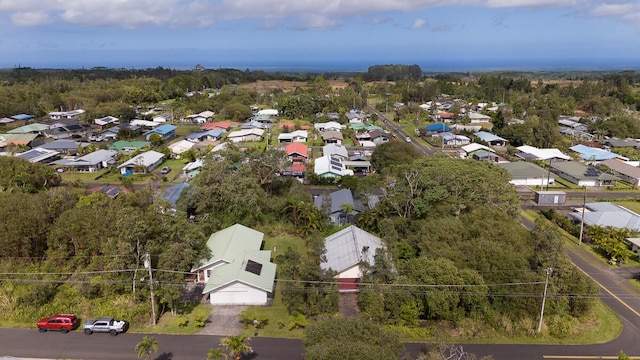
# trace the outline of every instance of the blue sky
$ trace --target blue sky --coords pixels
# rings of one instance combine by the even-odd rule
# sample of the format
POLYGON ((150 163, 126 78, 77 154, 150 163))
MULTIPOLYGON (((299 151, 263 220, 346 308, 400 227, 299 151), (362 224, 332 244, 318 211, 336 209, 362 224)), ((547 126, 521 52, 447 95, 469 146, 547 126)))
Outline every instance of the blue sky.
POLYGON ((425 71, 446 69, 465 70, 504 68, 537 69, 544 68, 583 69, 640 68, 640 0, 611 0, 607 2, 587 0, 0 0, 0 67, 28 66, 35 67, 154 67, 191 68, 199 63, 209 68, 225 67, 247 68, 325 68, 365 70, 368 65, 394 63, 419 64, 425 71))

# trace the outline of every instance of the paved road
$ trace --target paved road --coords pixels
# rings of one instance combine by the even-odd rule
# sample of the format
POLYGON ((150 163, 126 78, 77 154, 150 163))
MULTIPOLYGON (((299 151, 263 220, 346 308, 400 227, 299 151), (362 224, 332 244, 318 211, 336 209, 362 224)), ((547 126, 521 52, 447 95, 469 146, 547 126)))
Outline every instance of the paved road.
MULTIPOLYGON (((371 106, 367 105, 367 110, 372 113, 376 114, 378 117, 387 127, 400 136, 400 141, 404 141, 405 138, 409 137, 409 134, 402 128, 389 119, 384 116, 384 114, 378 111, 371 106)), ((411 144, 415 147, 417 151, 424 155, 433 155, 437 150, 422 145, 415 141, 414 140, 411 144)))
MULTIPOLYGON (((24 358, 105 360, 136 359, 135 345, 140 342, 144 334, 127 333, 113 337, 107 334, 95 334, 88 336, 76 331, 65 334, 54 332, 40 333, 34 329, 0 329, 0 356, 11 356, 24 358)), ((159 350, 155 356, 156 360, 177 360, 206 359, 208 350, 217 346, 221 337, 210 335, 155 335, 159 344, 159 350)), ((303 346, 301 341, 297 340, 254 337, 251 342, 254 352, 252 358, 272 360, 289 359, 302 359, 303 346)))

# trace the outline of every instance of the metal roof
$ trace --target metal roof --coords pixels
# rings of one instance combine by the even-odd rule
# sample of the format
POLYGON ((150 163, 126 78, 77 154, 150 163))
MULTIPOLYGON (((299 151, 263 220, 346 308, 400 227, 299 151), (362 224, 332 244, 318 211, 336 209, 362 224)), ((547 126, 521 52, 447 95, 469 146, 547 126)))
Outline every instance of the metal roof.
POLYGON ((333 234, 325 238, 326 258, 326 262, 321 263, 322 269, 333 269, 339 273, 359 264, 363 261, 373 264, 376 250, 385 247, 381 239, 357 227, 352 225, 333 234))
MULTIPOLYGON (((586 210, 584 213, 584 223, 591 226, 595 225, 605 227, 625 228, 634 231, 640 231, 640 215, 623 207, 606 202, 602 202, 600 203, 589 203, 585 204, 586 210)), ((581 221, 583 212, 579 211, 568 214, 575 219, 581 221)))
POLYGON ((150 166, 154 164, 165 157, 165 154, 151 150, 138 155, 130 159, 122 164, 118 166, 118 169, 128 166, 134 165, 135 166, 141 166, 146 167, 150 166))
POLYGON ((239 224, 236 224, 210 235, 207 244, 213 256, 197 269, 203 269, 220 262, 223 264, 212 269, 211 276, 202 293, 208 293, 235 281, 239 281, 266 291, 271 291, 275 277, 276 265, 270 262, 271 252, 260 250, 264 234, 255 230, 239 224), (247 271, 247 265, 250 261, 262 265, 258 275, 252 268, 247 271))
POLYGON ((601 161, 605 160, 618 158, 628 160, 628 158, 622 156, 615 153, 600 149, 579 144, 574 146, 570 147, 571 150, 579 153, 581 158, 585 160, 597 161, 601 161))

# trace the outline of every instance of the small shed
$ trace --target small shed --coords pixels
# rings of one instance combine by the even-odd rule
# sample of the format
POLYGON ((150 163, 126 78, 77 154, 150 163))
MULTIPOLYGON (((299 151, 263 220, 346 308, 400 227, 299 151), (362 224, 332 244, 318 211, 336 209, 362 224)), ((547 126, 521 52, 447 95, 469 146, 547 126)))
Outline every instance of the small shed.
POLYGON ((561 205, 565 204, 566 200, 566 193, 561 191, 536 191, 534 201, 535 199, 536 204, 543 205, 561 205))

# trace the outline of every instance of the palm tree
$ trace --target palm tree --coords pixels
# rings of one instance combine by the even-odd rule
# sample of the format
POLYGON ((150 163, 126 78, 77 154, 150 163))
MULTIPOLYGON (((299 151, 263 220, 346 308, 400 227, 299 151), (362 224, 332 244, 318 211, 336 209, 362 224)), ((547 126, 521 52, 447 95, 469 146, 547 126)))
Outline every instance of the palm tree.
POLYGON ((340 205, 341 215, 341 217, 344 217, 344 225, 345 225, 350 222, 349 221, 352 214, 355 210, 355 208, 354 204, 350 203, 344 203, 340 205))
POLYGON ((135 349, 138 353, 138 358, 142 358, 142 357, 146 356, 147 360, 150 360, 152 353, 158 352, 158 340, 154 337, 150 337, 144 336, 141 342, 136 344, 135 349))
POLYGON ((220 340, 220 345, 228 351, 231 356, 236 360, 240 360, 243 355, 252 353, 253 351, 249 344, 250 338, 240 335, 236 336, 232 336, 226 337, 220 340))
POLYGON ((224 351, 220 348, 213 348, 208 351, 207 356, 207 360, 225 360, 228 358, 227 354, 223 352, 224 351))

